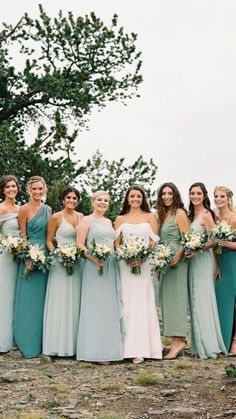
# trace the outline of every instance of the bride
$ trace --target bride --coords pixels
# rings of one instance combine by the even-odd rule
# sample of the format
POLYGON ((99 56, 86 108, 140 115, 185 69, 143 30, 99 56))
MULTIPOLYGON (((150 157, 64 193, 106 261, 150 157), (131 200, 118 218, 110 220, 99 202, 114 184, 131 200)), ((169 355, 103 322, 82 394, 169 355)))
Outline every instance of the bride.
MULTIPOLYGON (((162 359, 162 348, 159 323, 156 310, 154 289, 149 264, 141 260, 130 260, 128 263, 122 260, 120 266, 123 303, 123 315, 125 326, 124 357, 133 359, 133 363, 137 364, 143 362, 145 358, 162 359), (141 275, 133 275, 130 271, 132 266, 141 266, 141 275)), ((139 185, 134 185, 127 190, 120 215, 116 218, 115 225, 117 236, 115 244, 118 248, 122 239, 124 243, 131 234, 142 238, 147 242, 155 243, 158 241, 157 230, 157 223, 155 215, 151 213, 144 190, 139 185)))

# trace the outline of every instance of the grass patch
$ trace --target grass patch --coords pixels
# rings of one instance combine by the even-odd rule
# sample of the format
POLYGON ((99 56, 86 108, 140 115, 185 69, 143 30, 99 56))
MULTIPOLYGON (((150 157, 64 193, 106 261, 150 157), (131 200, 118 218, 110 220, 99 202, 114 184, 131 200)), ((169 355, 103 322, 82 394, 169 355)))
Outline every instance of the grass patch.
POLYGON ((229 365, 225 367, 226 374, 230 377, 236 378, 236 365, 232 364, 229 365))
POLYGON ((60 384, 51 383, 53 384, 48 384, 44 386, 44 390, 45 389, 49 391, 53 392, 54 396, 59 399, 62 400, 69 396, 67 395, 69 394, 68 389, 64 386, 60 384))
POLYGON ((79 362, 78 367, 78 368, 83 369, 88 369, 92 368, 90 369, 96 368, 96 365, 94 363, 86 362, 79 362))
POLYGON ((136 383, 144 386, 148 386, 160 384, 163 380, 163 377, 146 373, 140 373, 137 378, 136 381, 136 383))
POLYGON ((52 399, 53 400, 49 400, 42 406, 45 407, 43 408, 50 409, 61 406, 61 404, 58 400, 52 399))
POLYGON ((17 413, 16 414, 12 413, 13 414, 1 416, 2 419, 45 419, 45 414, 43 411, 39 410, 35 411, 32 411, 17 413))
POLYGON ((118 413, 117 413, 113 411, 108 411, 106 412, 105 412, 98 416, 98 419, 128 419, 128 416, 118 413))
POLYGON ((82 391, 79 393, 79 397, 83 398, 87 397, 91 397, 91 396, 90 392, 86 391, 82 391))
POLYGON ((179 362, 175 365, 176 370, 177 369, 188 369, 193 367, 193 364, 189 362, 183 361, 179 362))
POLYGON ((115 383, 105 383, 101 385, 100 388, 105 391, 116 391, 121 389, 121 386, 119 384, 115 383))

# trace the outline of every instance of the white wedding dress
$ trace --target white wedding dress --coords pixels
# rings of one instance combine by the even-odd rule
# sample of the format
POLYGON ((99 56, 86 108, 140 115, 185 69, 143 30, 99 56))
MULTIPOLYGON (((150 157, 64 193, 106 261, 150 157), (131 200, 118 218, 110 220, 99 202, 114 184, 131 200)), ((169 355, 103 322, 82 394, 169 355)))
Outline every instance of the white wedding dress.
MULTIPOLYGON (((123 316, 125 327, 124 358, 133 358, 138 357, 160 359, 162 358, 162 346, 160 332, 159 322, 156 309, 155 300, 155 296, 150 266, 148 261, 144 262, 141 267, 141 275, 135 275, 130 272, 131 268, 125 261, 120 261, 120 266, 123 306, 123 316)), ((157 242, 158 238, 153 232, 149 223, 134 224, 124 223, 116 230, 117 236, 122 235, 124 243, 130 235, 140 236, 148 243, 150 238, 157 242)))

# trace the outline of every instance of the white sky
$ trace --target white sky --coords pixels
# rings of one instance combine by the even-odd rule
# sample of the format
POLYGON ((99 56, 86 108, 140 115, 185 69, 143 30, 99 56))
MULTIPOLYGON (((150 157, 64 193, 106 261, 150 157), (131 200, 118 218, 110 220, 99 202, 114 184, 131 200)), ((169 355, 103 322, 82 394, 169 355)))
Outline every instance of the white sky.
MULTIPOLYGON (((144 2, 133 0, 57 0, 41 1, 48 14, 52 17, 61 9, 65 12, 69 10, 79 15, 93 11, 108 24, 114 12, 119 15, 119 25, 124 27, 126 31, 138 33, 138 47, 142 52, 144 81, 140 89, 141 98, 129 101, 126 107, 120 104, 110 104, 99 113, 95 111, 90 119, 90 130, 80 134, 78 141, 78 157, 84 163, 96 149, 100 149, 104 156, 110 160, 126 156, 126 161, 132 163, 141 153, 146 160, 152 157, 158 165, 157 186, 166 181, 173 181, 180 189, 185 200, 190 184, 196 181, 204 181, 212 198, 213 186, 221 184, 229 187, 234 191, 236 200, 236 145, 235 141, 236 131, 236 0, 151 0, 144 2)), ((1 9, 1 20, 14 24, 24 12, 35 17, 38 13, 37 1, 29 0, 5 1, 1 9)))

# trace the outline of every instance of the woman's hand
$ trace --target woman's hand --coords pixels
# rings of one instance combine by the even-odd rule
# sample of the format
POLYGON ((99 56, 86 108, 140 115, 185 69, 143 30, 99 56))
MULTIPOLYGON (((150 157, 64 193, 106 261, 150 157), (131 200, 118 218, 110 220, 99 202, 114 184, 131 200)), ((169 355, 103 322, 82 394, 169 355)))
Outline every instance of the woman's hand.
POLYGON ((95 264, 97 268, 100 268, 104 266, 104 261, 95 257, 96 256, 91 256, 87 257, 89 260, 95 264))
POLYGON ((215 280, 219 280, 221 277, 221 275, 220 270, 218 264, 216 267, 215 265, 214 276, 215 280))
POLYGON ((25 268, 30 271, 33 271, 34 270, 34 266, 32 265, 30 261, 27 261, 25 265, 25 268))
POLYGON ((220 240, 219 245, 222 247, 231 249, 235 250, 236 244, 235 242, 233 242, 225 240, 220 240))
POLYGON ((142 259, 129 259, 128 262, 128 264, 132 266, 133 267, 140 267, 144 262, 144 260, 142 259))
POLYGON ((189 251, 189 252, 185 254, 185 257, 188 259, 190 259, 198 253, 195 251, 189 251))

